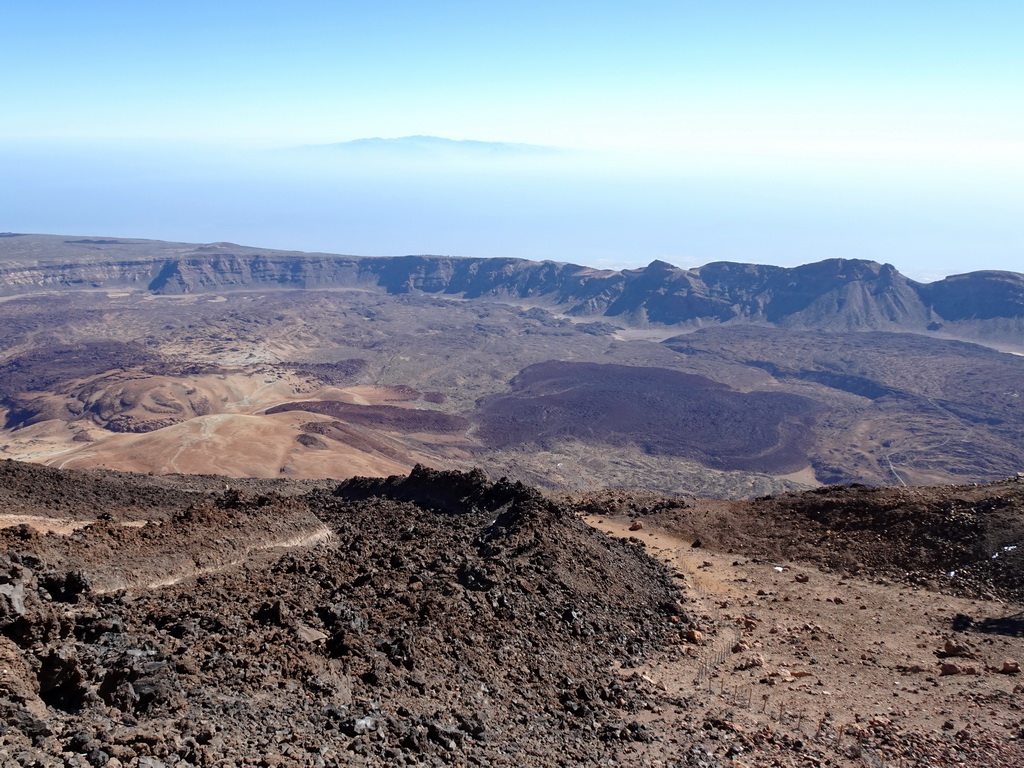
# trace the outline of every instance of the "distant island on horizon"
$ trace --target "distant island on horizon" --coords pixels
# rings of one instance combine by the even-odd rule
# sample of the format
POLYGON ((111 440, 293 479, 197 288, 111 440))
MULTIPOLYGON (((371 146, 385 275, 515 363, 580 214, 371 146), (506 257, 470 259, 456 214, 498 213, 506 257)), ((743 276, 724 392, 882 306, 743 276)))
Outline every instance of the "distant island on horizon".
POLYGON ((574 153, 578 153, 582 150, 525 143, 485 141, 472 139, 456 139, 427 135, 411 135, 400 137, 368 137, 334 143, 300 145, 289 149, 312 150, 339 150, 346 151, 395 152, 415 154, 444 153, 460 153, 468 156, 521 155, 541 155, 550 156, 574 153))

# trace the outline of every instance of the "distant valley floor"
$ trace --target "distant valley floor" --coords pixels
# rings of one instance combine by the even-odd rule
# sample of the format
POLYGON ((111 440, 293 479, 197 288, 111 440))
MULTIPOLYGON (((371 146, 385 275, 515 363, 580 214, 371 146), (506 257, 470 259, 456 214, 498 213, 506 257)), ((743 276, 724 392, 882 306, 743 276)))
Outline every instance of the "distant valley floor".
MULTIPOLYGON (((59 284, 43 292, 26 285, 0 302, 0 456, 70 468, 103 467, 146 473, 215 473, 238 477, 331 478, 402 473, 418 463, 441 468, 483 467, 494 476, 505 475, 556 491, 625 487, 716 497, 751 497, 822 484, 906 485, 997 480, 1024 470, 1024 359, 977 345, 928 335, 866 329, 821 331, 737 322, 692 327, 653 323, 634 313, 575 315, 544 293, 530 298, 496 291, 450 294, 417 284, 400 293, 391 285, 297 287, 249 273, 240 284, 217 285, 227 246, 177 246, 212 283, 186 293, 165 293, 143 285, 59 284)), ((174 244, 68 245, 28 237, 4 239, 40 256, 65 248, 137 251, 139 270, 156 257, 145 249, 174 244)), ((13 280, 15 260, 7 256, 5 279, 13 280)), ((294 263, 308 269, 309 256, 294 255, 294 263)))

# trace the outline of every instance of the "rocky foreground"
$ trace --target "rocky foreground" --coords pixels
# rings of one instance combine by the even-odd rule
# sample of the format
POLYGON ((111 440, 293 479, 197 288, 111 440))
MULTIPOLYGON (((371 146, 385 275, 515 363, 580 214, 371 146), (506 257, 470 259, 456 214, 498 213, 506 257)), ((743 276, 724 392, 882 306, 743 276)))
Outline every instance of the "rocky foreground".
POLYGON ((8 726, 0 741, 0 763, 27 765, 405 765, 410 764, 547 765, 600 762, 621 753, 621 744, 654 736, 634 715, 652 700, 650 683, 622 672, 651 650, 677 642, 685 616, 668 572, 633 545, 603 536, 525 486, 486 482, 482 475, 420 471, 400 481, 354 481, 297 498, 227 492, 199 496, 166 518, 131 527, 127 509, 107 516, 68 535, 43 534, 26 524, 5 531, 0 590, 3 661, 0 700, 8 726))
MULTIPOLYGON (((0 465, 0 584, 0 764, 32 766, 273 766, 410 765, 913 766, 1022 764, 1024 718, 1012 655, 1024 650, 1012 623, 986 624, 986 616, 1012 616, 1018 605, 949 594, 948 585, 901 583, 872 579, 874 562, 801 564, 741 553, 742 536, 727 540, 724 531, 758 530, 754 511, 738 503, 727 514, 648 495, 615 495, 554 501, 519 483, 489 482, 483 474, 416 469, 407 477, 357 478, 338 485, 232 481, 209 477, 166 478, 55 470, 3 461, 0 465), (903 663, 905 647, 867 650, 895 624, 909 632, 917 663, 903 663), (699 547, 686 529, 686 514, 707 536, 699 547), (836 629, 852 613, 864 628, 836 629)), ((858 541, 855 504, 813 504, 845 492, 770 499, 779 521, 813 519, 813 509, 841 510, 849 543, 858 541)), ((1008 501, 994 508, 1004 530, 1023 517, 1012 487, 990 492, 1008 501)), ((959 527, 958 537, 987 536, 988 528, 959 527)), ((930 566, 923 536, 912 554, 930 566)), ((866 491, 859 493, 861 514, 872 508, 866 491)), ((975 575, 975 593, 993 588, 975 575)))

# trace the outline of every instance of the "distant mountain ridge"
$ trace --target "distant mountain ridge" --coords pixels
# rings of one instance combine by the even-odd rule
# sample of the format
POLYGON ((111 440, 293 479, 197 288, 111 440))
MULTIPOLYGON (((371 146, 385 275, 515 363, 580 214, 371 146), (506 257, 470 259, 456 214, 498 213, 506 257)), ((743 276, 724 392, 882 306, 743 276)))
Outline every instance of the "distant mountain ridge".
POLYGON ((856 259, 831 259, 792 268, 721 261, 686 270, 659 260, 639 269, 601 270, 574 264, 506 258, 462 258, 443 256, 362 257, 278 251, 221 243, 197 245, 143 241, 26 235, 0 239, 0 295, 87 288, 146 290, 158 294, 218 292, 269 287, 303 289, 374 287, 392 294, 419 293, 532 304, 578 318, 605 317, 632 326, 666 325, 693 328, 716 324, 755 324, 802 330, 841 331, 879 331, 925 333, 1024 349, 1024 274, 998 271, 972 272, 925 284, 908 279, 891 265, 856 259))
POLYGON ((335 143, 302 146, 297 149, 367 154, 390 154, 406 156, 457 155, 468 157, 492 157, 534 155, 554 155, 569 151, 557 147, 511 142, 495 142, 475 140, 461 140, 425 135, 413 135, 393 138, 370 137, 335 143))

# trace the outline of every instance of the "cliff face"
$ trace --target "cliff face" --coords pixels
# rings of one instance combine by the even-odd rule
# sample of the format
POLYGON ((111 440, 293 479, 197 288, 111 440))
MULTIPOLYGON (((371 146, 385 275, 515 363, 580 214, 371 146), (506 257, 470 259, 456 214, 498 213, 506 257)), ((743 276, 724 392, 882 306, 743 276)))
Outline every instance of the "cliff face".
POLYGON ((77 290, 95 288, 119 288, 135 290, 147 289, 162 266, 148 260, 103 262, 52 264, 26 263, 0 264, 0 295, 10 296, 58 290, 77 290))
POLYGON ((658 260, 639 270, 603 271, 577 265, 512 259, 483 259, 424 256, 373 258, 275 251, 221 243, 199 246, 149 241, 94 240, 25 235, 0 238, 0 296, 68 289, 129 289, 171 294, 262 288, 303 289, 370 287, 394 294, 429 293, 534 303, 577 317, 606 316, 631 325, 665 324, 694 327, 722 323, 756 323, 799 329, 861 331, 939 332, 953 337, 1020 345, 1024 324, 1024 274, 990 271, 953 276, 931 284, 917 283, 900 274, 894 267, 863 260, 831 259, 794 268, 720 262, 686 270, 658 260))
POLYGON ((1017 318, 1024 316, 1024 274, 1000 271, 979 271, 965 274, 950 276, 941 281, 919 287, 921 297, 937 315, 948 321, 955 321, 976 319, 1017 318))
POLYGON ((336 257, 291 259, 261 255, 252 256, 227 253, 217 253, 206 256, 196 256, 166 261, 146 288, 157 294, 176 294, 213 291, 220 292, 253 287, 273 287, 307 289, 356 286, 359 280, 359 260, 336 257))

